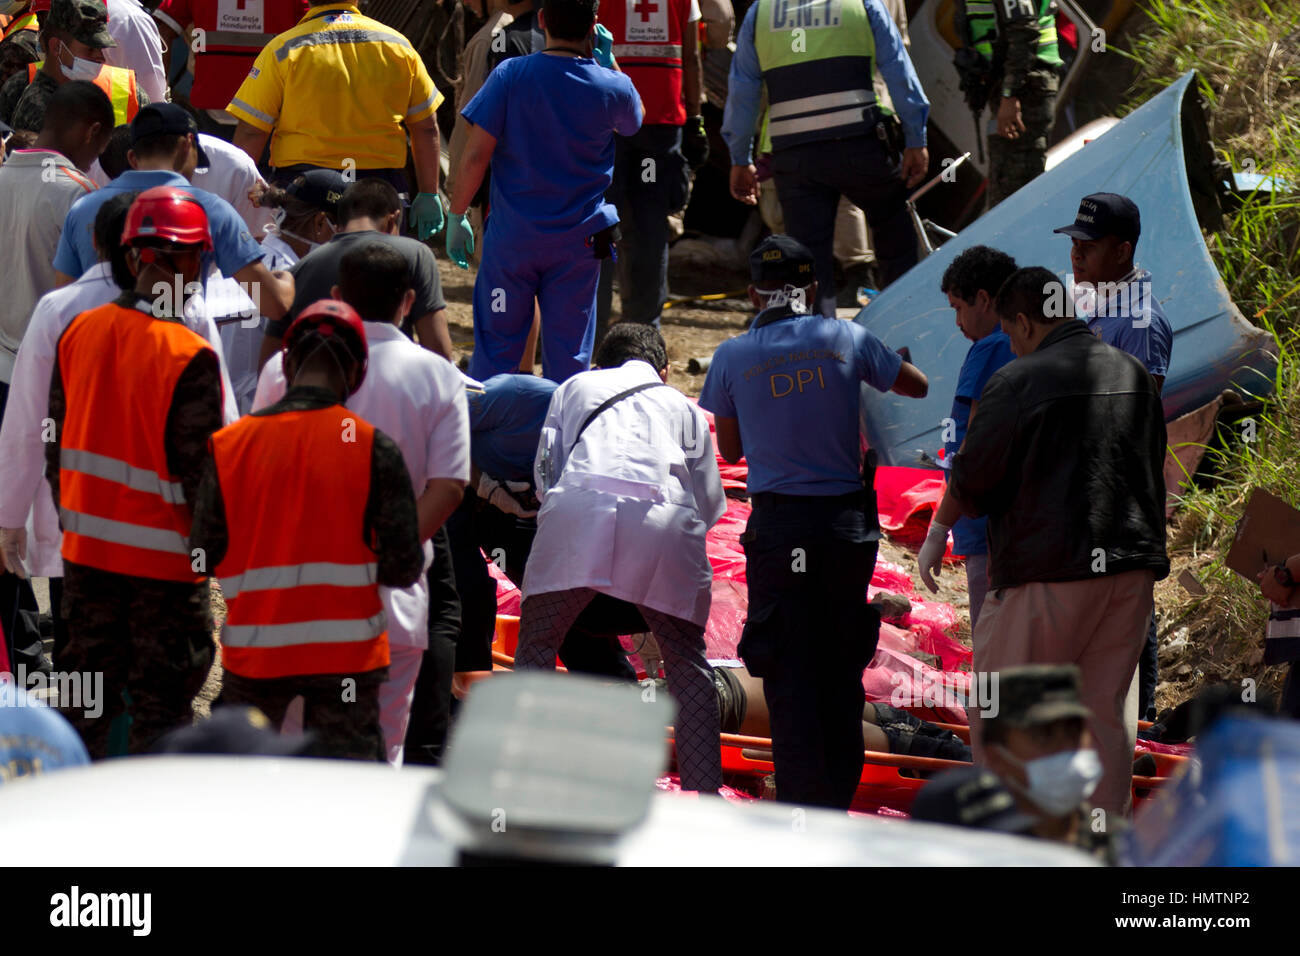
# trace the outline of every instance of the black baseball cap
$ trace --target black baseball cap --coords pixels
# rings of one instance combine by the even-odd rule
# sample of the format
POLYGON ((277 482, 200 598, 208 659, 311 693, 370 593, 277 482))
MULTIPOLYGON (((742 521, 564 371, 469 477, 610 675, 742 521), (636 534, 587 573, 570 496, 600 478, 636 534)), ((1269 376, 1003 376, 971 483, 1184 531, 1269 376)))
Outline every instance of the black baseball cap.
POLYGON ((1075 664, 1062 665, 1029 665, 1004 669, 998 673, 997 689, 998 699, 998 715, 994 718, 986 718, 1018 727, 1036 726, 1073 718, 1088 719, 1093 715, 1080 701, 1080 670, 1075 664))
POLYGON ((808 286, 814 278, 815 261, 813 255, 805 245, 788 235, 776 234, 767 237, 755 247, 749 258, 752 282, 775 281, 786 282, 801 288, 808 286))
POLYGON ((1026 833, 1037 822, 1034 817, 1019 810, 1014 797, 995 774, 981 766, 948 771, 930 781, 918 794, 910 810, 911 818, 917 821, 962 826, 1008 833, 1026 833))
POLYGON ((130 124, 131 143, 133 147, 141 140, 151 136, 163 134, 173 135, 194 134, 198 153, 197 168, 205 169, 210 167, 208 157, 201 144, 197 122, 191 114, 177 104, 165 103, 153 103, 141 108, 130 124))
POLYGON ((313 741, 309 734, 282 735, 275 730, 266 716, 257 707, 230 705, 214 709, 210 718, 172 731, 162 737, 152 749, 153 754, 253 755, 260 756, 304 756, 310 751, 313 741))
POLYGON ((1074 224, 1056 228, 1054 232, 1081 239, 1093 240, 1112 235, 1135 244, 1140 236, 1140 213, 1135 203, 1126 196, 1112 193, 1095 193, 1082 198, 1074 224))
POLYGON ((292 197, 327 213, 331 219, 337 221, 339 201, 348 184, 341 173, 335 170, 323 169, 312 169, 294 178, 285 188, 285 192, 292 197))

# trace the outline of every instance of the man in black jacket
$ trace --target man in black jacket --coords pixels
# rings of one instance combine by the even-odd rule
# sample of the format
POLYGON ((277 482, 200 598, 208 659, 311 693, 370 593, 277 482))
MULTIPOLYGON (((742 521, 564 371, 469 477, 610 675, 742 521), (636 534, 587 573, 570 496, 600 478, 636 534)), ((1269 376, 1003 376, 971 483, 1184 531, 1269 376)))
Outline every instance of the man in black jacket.
MULTIPOLYGON (((1014 272, 999 291, 995 306, 1018 359, 998 370, 985 387, 963 451, 954 457, 950 487, 969 516, 988 515, 990 591, 979 620, 974 670, 997 673, 1001 668, 1036 663, 1075 663, 1082 672, 1082 702, 1093 713, 1092 728, 1105 771, 1093 803, 1111 813, 1128 810, 1137 698, 1134 676, 1152 608, 1151 583, 1170 571, 1165 549, 1163 461, 1167 441, 1158 386, 1139 361, 1092 336, 1083 322, 1066 317, 1065 290, 1057 276, 1042 267, 1014 272)), ((974 732, 976 761, 982 757, 978 734, 974 732)))

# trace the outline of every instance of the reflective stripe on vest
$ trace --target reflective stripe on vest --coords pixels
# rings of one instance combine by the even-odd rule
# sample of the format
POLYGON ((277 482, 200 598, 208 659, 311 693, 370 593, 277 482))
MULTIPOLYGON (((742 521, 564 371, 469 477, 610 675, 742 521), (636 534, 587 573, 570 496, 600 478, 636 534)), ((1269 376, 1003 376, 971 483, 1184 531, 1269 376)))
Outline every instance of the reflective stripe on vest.
POLYGON ((204 52, 212 52, 211 47, 233 47, 261 49, 273 40, 277 34, 251 33, 246 33, 227 31, 208 31, 205 36, 206 48, 204 52))
POLYGON ((1035 55, 1041 65, 1052 68, 1062 65, 1059 49, 1053 0, 965 0, 965 7, 974 49, 991 63, 995 62, 995 48, 999 35, 999 21, 994 3, 1002 5, 1003 19, 1010 19, 1009 6, 1013 8, 1022 2, 1035 7, 1038 32, 1035 55))
POLYGON ((250 679, 322 674, 362 673, 389 664, 376 554, 366 543, 365 530, 374 429, 346 408, 335 406, 242 419, 213 435, 210 446, 225 507, 229 544, 216 569, 229 610, 220 637, 225 668, 250 679), (304 501, 304 509, 286 509, 275 504, 284 500, 304 501), (258 489, 276 489, 274 496, 258 489))
MULTIPOLYGON (((165 435, 174 392, 183 372, 202 351, 212 351, 200 337, 180 323, 160 320, 134 309, 110 304, 77 315, 58 342, 58 369, 67 404, 59 435, 59 501, 64 531, 62 554, 66 561, 120 574, 179 582, 199 581, 188 545, 190 518, 182 485, 168 468, 165 435)), ((220 395, 212 395, 214 413, 219 407, 220 395)))
POLYGON ((607 0, 601 10, 601 22, 613 35, 613 53, 621 70, 631 79, 642 100, 644 111, 643 125, 681 125, 687 120, 683 94, 683 32, 693 27, 686 20, 690 4, 684 0, 607 0))
MULTIPOLYGON (((135 72, 129 69, 111 66, 104 64, 92 82, 102 90, 109 98, 114 110, 115 125, 128 125, 138 112, 139 107, 135 72)), ((28 84, 32 83, 45 61, 38 61, 28 65, 28 84)))
POLYGON ((767 92, 770 112, 767 130, 774 150, 809 142, 868 134, 875 125, 875 95, 870 84, 875 57, 874 39, 864 5, 858 0, 759 0, 755 24, 755 47, 767 92))
POLYGON ((39 25, 35 13, 29 13, 20 16, 13 20, 0 37, 0 41, 7 39, 16 33, 22 30, 26 30, 39 31, 39 25))

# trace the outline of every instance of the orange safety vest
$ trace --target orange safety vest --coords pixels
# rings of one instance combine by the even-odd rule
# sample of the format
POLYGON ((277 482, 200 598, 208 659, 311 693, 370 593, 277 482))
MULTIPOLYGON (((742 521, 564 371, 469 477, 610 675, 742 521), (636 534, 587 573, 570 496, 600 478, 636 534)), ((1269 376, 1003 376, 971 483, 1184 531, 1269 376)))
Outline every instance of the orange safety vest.
MULTIPOLYGON (((93 81, 109 98, 113 106, 116 126, 130 124, 139 110, 136 80, 136 76, 133 70, 104 64, 93 81)), ((43 64, 43 60, 28 65, 28 84, 32 82, 43 64)))
POLYGON ((77 315, 59 340, 58 361, 67 404, 60 439, 60 511, 64 534, 61 554, 67 561, 114 573, 178 582, 199 582, 204 575, 196 572, 188 542, 192 517, 180 481, 168 468, 164 434, 175 388, 183 371, 200 352, 212 349, 201 337, 180 323, 156 319, 138 310, 111 303, 77 315))
POLYGON ((7 39, 18 31, 24 30, 39 31, 39 25, 35 13, 27 13, 16 17, 9 23, 0 37, 0 41, 7 39))
POLYGON ((309 675, 363 673, 389 664, 386 619, 378 585, 376 552, 365 543, 365 511, 369 495, 374 427, 339 404, 320 409, 245 417, 212 435, 211 447, 224 505, 228 535, 228 550, 216 569, 229 612, 220 636, 224 666, 234 673, 248 678, 274 678, 309 675))
POLYGON ((613 34, 613 53, 621 70, 632 80, 642 100, 644 108, 643 124, 683 125, 687 119, 683 99, 683 64, 682 43, 683 31, 690 28, 685 19, 689 14, 689 3, 681 0, 614 0, 601 6, 600 21, 613 34))

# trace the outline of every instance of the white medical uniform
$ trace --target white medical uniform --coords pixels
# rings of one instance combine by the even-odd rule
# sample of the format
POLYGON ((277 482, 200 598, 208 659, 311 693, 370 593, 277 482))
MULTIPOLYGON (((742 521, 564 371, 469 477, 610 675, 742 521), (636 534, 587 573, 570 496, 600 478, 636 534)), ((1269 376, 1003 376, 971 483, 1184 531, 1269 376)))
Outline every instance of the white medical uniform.
POLYGON ((104 50, 106 62, 112 66, 127 68, 135 71, 137 86, 144 90, 151 103, 167 102, 168 90, 160 33, 156 21, 142 6, 139 0, 107 0, 108 32, 118 45, 104 50))
MULTIPOLYGON (((415 344, 395 326, 383 323, 365 322, 369 353, 366 377, 358 391, 347 400, 347 407, 390 437, 401 450, 417 499, 429 481, 442 478, 467 483, 470 475, 468 407, 461 373, 447 360, 415 344)), ((405 589, 380 588, 388 620, 390 675, 380 692, 381 719, 390 764, 400 766, 416 681, 428 639, 429 592, 425 575, 405 589)), ((269 359, 261 374, 253 407, 255 411, 279 401, 287 390, 280 353, 269 359)), ((424 542, 426 572, 433 558, 432 541, 424 542)))
POLYGON ((725 513, 726 503, 705 413, 672 387, 650 388, 620 400, 595 417, 574 449, 576 435, 588 415, 608 398, 639 384, 660 381, 657 372, 645 361, 631 361, 618 368, 583 372, 562 383, 553 395, 540 439, 534 477, 542 498, 536 537, 526 566, 523 596, 585 587, 704 626, 711 600, 712 571, 705 547, 705 533, 725 513))

